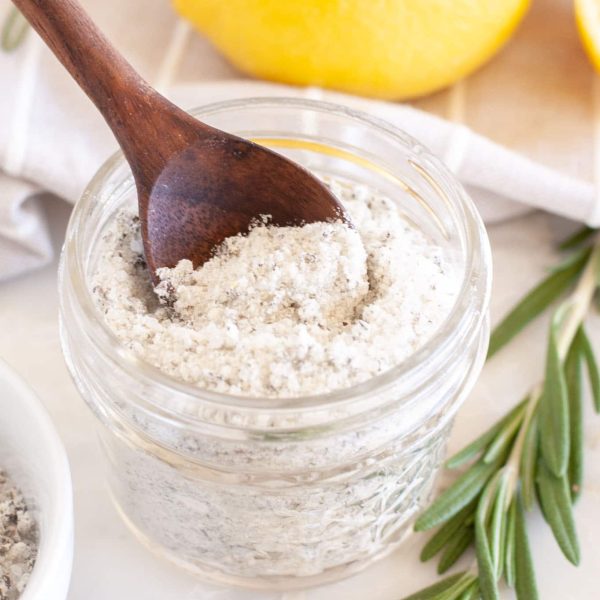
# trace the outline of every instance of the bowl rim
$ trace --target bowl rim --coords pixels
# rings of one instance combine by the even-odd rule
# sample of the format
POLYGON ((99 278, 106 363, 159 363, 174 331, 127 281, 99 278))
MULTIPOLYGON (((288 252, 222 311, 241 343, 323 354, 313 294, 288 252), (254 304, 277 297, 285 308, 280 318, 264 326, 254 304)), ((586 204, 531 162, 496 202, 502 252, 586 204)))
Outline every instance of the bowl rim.
POLYGON ((52 513, 48 519, 44 533, 41 538, 35 563, 28 582, 19 600, 62 600, 66 597, 71 578, 73 549, 73 494, 70 468, 65 448, 50 416, 42 402, 31 388, 4 360, 0 359, 0 386, 6 386, 13 389, 20 401, 18 409, 27 415, 31 427, 35 428, 37 437, 42 440, 46 453, 48 463, 54 465, 50 494, 44 503, 52 507, 52 513))
POLYGON ((69 223, 62 254, 59 281, 61 305, 65 303, 61 280, 68 277, 87 325, 90 329, 94 345, 120 369, 136 380, 168 393, 178 393, 183 398, 190 399, 196 406, 218 411, 227 409, 246 412, 263 412, 280 415, 311 412, 366 402, 370 408, 373 403, 367 399, 374 393, 383 393, 403 379, 406 389, 417 390, 429 378, 424 365, 434 359, 442 361, 451 353, 453 338, 460 338, 463 328, 475 332, 481 328, 488 310, 491 293, 492 268, 491 251, 485 227, 471 197, 445 164, 420 142, 400 128, 385 120, 362 111, 334 102, 284 96, 258 96, 219 101, 192 108, 188 112, 197 118, 205 118, 218 113, 243 109, 299 109, 333 115, 356 122, 414 151, 451 186, 453 200, 463 223, 469 246, 465 269, 455 303, 438 329, 419 349, 399 364, 367 380, 342 389, 312 395, 275 398, 229 394, 201 388, 192 383, 182 382, 164 373, 160 369, 127 351, 100 315, 87 285, 77 240, 77 235, 86 210, 105 181, 125 160, 121 151, 116 152, 98 170, 75 205, 69 223), (474 303, 471 297, 474 287, 478 287, 478 301, 473 314, 467 314, 467 307, 473 307, 474 303), (474 282, 473 273, 480 270, 481 280, 474 282))

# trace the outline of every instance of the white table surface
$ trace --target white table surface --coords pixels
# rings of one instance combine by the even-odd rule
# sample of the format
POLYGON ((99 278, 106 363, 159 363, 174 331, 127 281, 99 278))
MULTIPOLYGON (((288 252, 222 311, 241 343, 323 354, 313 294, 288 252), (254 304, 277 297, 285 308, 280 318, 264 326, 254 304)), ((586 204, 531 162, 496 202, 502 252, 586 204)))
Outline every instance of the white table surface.
MULTIPOLYGON (((101 459, 95 438, 93 418, 72 384, 61 354, 57 323, 56 262, 40 271, 0 284, 0 356, 28 381, 47 407, 64 441, 71 463, 74 487, 76 536, 74 568, 69 600, 197 600, 276 600, 397 600, 417 588, 434 580, 434 565, 420 565, 416 556, 426 537, 414 535, 400 551, 353 578, 320 589, 283 594, 220 589, 203 583, 154 556, 137 542, 122 523, 111 503, 101 474, 101 459)), ((582 549, 582 564, 577 570, 562 557, 548 529, 538 514, 530 515, 533 548, 542 598, 546 600, 584 600, 598 597, 600 517, 600 417, 593 415, 588 402, 586 432, 586 482, 584 492, 575 511, 582 549)), ((541 373, 545 328, 540 322, 487 365, 475 391, 460 412, 451 441, 451 449, 455 449, 519 398, 541 373)), ((496 318, 522 294, 552 260, 551 246, 571 225, 541 213, 493 227, 490 232, 494 253, 495 279, 492 312, 496 318)), ((47 203, 57 250, 62 239, 69 211, 67 204, 52 200, 47 203)), ((596 348, 600 346, 600 320, 595 316, 589 326, 596 348)))

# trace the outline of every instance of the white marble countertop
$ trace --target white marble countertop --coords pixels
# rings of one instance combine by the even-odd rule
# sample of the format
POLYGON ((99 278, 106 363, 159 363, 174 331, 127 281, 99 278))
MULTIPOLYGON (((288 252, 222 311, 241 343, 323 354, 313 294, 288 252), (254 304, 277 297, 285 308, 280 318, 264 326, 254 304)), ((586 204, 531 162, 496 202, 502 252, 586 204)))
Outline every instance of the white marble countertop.
MULTIPOLYGON (((365 600, 396 600, 434 579, 434 564, 420 565, 417 556, 425 538, 417 535, 410 538, 401 550, 353 578, 318 589, 282 594, 221 589, 207 585, 157 558, 136 541, 119 518, 112 505, 102 477, 101 458, 96 444, 93 418, 72 384, 60 351, 57 320, 56 267, 56 262, 43 270, 0 284, 0 355, 33 387, 49 410, 64 441, 71 463, 74 484, 76 533, 74 568, 69 600, 257 600, 365 600)), ((586 479, 584 492, 575 512, 582 549, 582 564, 577 570, 563 558, 539 514, 531 514, 532 543, 541 595, 544 600, 584 600, 598 597, 597 575, 600 570, 600 553, 596 550, 600 535, 600 417, 595 416, 586 402, 586 479)), ((543 323, 538 323, 487 366, 474 392, 459 414, 452 438, 451 449, 456 448, 517 400, 541 374, 545 328, 543 323)), ((552 244, 568 230, 569 224, 543 214, 532 215, 494 227, 490 231, 494 254, 495 278, 492 311, 496 318, 518 298, 552 260, 552 244)), ((70 207, 52 199, 47 204, 56 246, 60 246, 70 207)), ((590 328, 596 347, 600 346, 600 319, 594 315, 590 328)))
MULTIPOLYGON (((57 320, 56 261, 46 268, 0 284, 0 356, 34 388, 48 409, 64 441, 71 464, 75 497, 75 560, 69 600, 385 600, 396 600, 435 580, 435 564, 420 565, 417 557, 426 537, 413 535, 401 550, 353 578, 323 588, 281 595, 214 588, 156 558, 136 541, 116 514, 102 477, 102 460, 96 443, 93 418, 71 382, 60 350, 57 320)), ((418 107, 461 122, 509 147, 558 170, 591 181, 597 161, 597 135, 591 125, 600 106, 600 94, 592 94, 595 78, 580 46, 572 13, 572 0, 537 0, 510 45, 490 64, 459 85, 413 103, 418 107)), ((562 556, 547 526, 538 513, 530 515, 531 539, 541 596, 545 600, 589 600, 598 598, 600 519, 600 417, 593 414, 589 400, 586 404, 586 474, 584 491, 575 511, 582 552, 581 566, 575 569, 562 556)), ((486 366, 477 387, 459 413, 449 450, 456 449, 517 401, 542 372, 546 326, 540 321, 486 366)), ((495 273, 492 314, 497 319, 552 264, 552 244, 570 227, 567 223, 540 213, 491 228, 495 273)), ((166 0, 145 0, 143 35, 132 35, 131 19, 139 19, 136 3, 119 0, 82 0, 102 28, 110 28, 113 40, 149 80, 165 85, 163 49, 169 45, 176 18, 166 0)), ((199 36, 192 36, 172 83, 236 78, 240 76, 199 36)), ((70 207, 51 199, 44 205, 50 217, 56 249, 61 245, 70 207)), ((589 331, 600 352, 600 318, 594 316, 589 331)), ((513 597, 507 590, 502 598, 513 597)))

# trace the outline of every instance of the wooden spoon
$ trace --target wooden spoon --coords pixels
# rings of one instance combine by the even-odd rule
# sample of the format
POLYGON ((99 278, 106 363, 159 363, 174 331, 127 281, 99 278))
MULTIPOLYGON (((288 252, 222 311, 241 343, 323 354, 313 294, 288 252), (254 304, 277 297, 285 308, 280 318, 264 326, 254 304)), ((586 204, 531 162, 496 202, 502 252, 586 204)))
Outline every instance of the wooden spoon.
POLYGON ((306 170, 283 156, 258 145, 202 123, 171 103, 145 82, 114 48, 75 0, 12 0, 100 111, 116 137, 132 170, 136 185, 145 257, 154 283, 158 283, 156 268, 174 266, 182 259, 190 259, 196 267, 208 260, 216 247, 227 237, 246 232, 261 215, 270 215, 273 225, 284 226, 341 219, 349 222, 342 207, 326 187, 306 170))

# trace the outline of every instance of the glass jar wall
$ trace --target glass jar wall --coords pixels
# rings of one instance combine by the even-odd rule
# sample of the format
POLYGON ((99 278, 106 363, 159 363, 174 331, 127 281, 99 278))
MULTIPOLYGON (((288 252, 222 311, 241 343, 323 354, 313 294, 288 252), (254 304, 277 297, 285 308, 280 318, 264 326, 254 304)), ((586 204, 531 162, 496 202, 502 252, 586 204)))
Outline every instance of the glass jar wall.
POLYGON ((170 378, 129 353, 106 326, 89 288, 102 233, 121 208, 135 205, 135 188, 123 156, 114 156, 96 175, 73 212, 62 257, 60 278, 62 343, 66 359, 80 392, 98 418, 99 436, 106 456, 107 474, 114 500, 127 523, 142 540, 167 557, 209 579, 251 587, 288 588, 320 584, 355 572, 398 546, 430 494, 455 412, 470 390, 484 360, 489 333, 487 319, 491 264, 487 237, 472 202, 446 169, 415 141, 387 123, 326 103, 281 99, 255 99, 216 104, 193 112, 204 122, 271 147, 316 172, 369 186, 396 202, 400 211, 442 249, 463 279, 455 307, 435 336, 404 363, 360 385, 319 396, 292 398, 244 398, 209 392, 170 378))

